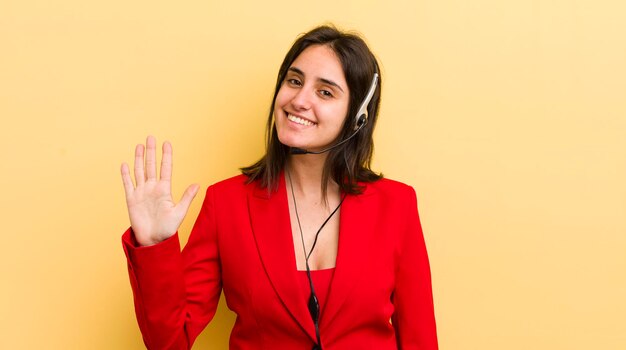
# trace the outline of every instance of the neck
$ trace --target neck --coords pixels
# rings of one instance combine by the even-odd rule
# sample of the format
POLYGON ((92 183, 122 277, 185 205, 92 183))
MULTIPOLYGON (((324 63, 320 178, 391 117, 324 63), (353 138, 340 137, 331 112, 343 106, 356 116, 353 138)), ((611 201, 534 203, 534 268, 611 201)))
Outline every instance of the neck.
MULTIPOLYGON (((319 199, 321 203, 328 202, 322 196, 321 187, 323 170, 327 154, 316 155, 307 154, 305 155, 292 155, 288 158, 286 168, 293 183, 294 192, 301 198, 312 198, 319 199)), ((327 197, 340 190, 338 185, 330 178, 327 187, 327 197)))

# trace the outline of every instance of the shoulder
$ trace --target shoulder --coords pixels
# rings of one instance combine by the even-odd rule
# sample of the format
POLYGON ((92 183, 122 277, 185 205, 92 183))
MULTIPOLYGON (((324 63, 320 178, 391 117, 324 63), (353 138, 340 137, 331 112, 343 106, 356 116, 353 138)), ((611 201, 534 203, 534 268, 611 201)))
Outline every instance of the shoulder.
POLYGON ((246 203, 247 193, 257 185, 254 183, 248 183, 248 179, 244 174, 240 174, 219 181, 212 184, 206 189, 204 203, 208 206, 214 206, 217 208, 222 208, 219 210, 232 210, 236 207, 238 208, 246 203))
POLYGON ((249 187, 254 185, 247 183, 248 177, 242 174, 240 174, 217 182, 213 184, 208 187, 207 192, 210 192, 217 196, 225 194, 235 194, 239 192, 245 193, 249 187))
POLYGON ((382 178, 370 183, 360 183, 365 186, 364 194, 369 194, 369 193, 386 196, 385 195, 395 196, 404 194, 405 195, 414 195, 415 192, 412 186, 399 181, 386 178, 382 178))
POLYGON ((374 203, 377 203, 384 208, 395 211, 403 211, 414 206, 417 200, 415 191, 412 186, 399 181, 384 178, 368 183, 361 183, 365 188, 362 194, 356 197, 360 196, 363 201, 374 203))
POLYGON ((377 189, 387 189, 392 190, 405 191, 412 188, 411 186, 405 183, 395 180, 387 178, 382 178, 378 180, 365 185, 371 186, 377 189))
POLYGON ((248 177, 242 174, 238 174, 229 178, 224 179, 213 184, 212 187, 219 187, 217 188, 226 187, 238 187, 245 186, 248 177))

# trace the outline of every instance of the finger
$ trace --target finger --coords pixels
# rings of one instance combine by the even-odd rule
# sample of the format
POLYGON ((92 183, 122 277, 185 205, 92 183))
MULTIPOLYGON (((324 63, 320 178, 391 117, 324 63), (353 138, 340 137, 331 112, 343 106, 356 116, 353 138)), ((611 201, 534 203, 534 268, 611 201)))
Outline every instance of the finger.
POLYGON ((146 180, 156 180, 156 139, 152 136, 148 136, 146 143, 146 180))
POLYGON ((121 167, 121 174, 125 192, 125 194, 127 198, 132 195, 132 194, 134 190, 134 186, 132 181, 128 164, 124 163, 123 163, 121 167))
POLYGON ((168 142, 164 142, 162 148, 163 155, 162 157, 160 175, 162 180, 171 181, 172 170, 173 152, 171 144, 168 142))
POLYGON ((187 212, 193 199, 194 199, 199 190, 200 186, 196 184, 193 184, 186 189, 180 201, 177 205, 177 207, 185 213, 187 212))
POLYGON ((144 145, 138 144, 135 149, 134 171, 135 175, 135 182, 137 186, 141 185, 145 182, 144 165, 144 145))

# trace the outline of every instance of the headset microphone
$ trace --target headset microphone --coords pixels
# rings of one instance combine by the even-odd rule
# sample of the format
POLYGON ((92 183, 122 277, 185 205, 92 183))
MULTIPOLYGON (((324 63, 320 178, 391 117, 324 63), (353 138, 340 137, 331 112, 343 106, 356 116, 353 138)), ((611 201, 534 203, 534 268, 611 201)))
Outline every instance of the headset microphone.
POLYGON ((338 143, 332 146, 327 148, 320 151, 309 151, 304 149, 292 147, 290 150, 291 154, 297 155, 298 154, 321 154, 327 152, 344 144, 352 138, 367 124, 368 118, 368 113, 367 108, 375 92, 377 86, 378 80, 378 73, 374 73, 373 79, 367 94, 362 103, 355 117, 355 124, 354 128, 355 130, 350 136, 338 143))

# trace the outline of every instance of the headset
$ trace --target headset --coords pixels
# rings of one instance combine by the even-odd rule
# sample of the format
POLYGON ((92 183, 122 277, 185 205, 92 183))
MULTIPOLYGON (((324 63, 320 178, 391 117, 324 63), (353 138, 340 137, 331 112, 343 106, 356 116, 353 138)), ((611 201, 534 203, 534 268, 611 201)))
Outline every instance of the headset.
POLYGON ((320 151, 309 151, 305 149, 297 148, 293 147, 292 146, 290 150, 291 154, 321 154, 327 152, 344 144, 352 138, 367 124, 368 118, 368 111, 367 109, 375 92, 378 82, 379 74, 375 72, 368 91, 355 116, 354 128, 354 132, 350 136, 334 145, 320 151))

